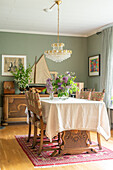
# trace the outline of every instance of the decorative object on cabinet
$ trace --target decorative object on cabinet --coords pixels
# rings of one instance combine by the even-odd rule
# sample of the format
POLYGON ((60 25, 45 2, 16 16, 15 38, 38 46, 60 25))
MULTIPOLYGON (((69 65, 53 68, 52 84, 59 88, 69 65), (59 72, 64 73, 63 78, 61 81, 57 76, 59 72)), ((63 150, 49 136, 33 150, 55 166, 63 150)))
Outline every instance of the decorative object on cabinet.
POLYGON ((49 78, 51 78, 50 72, 47 65, 44 55, 42 55, 38 60, 37 62, 37 55, 35 58, 35 62, 33 66, 32 67, 31 77, 32 81, 31 84, 29 81, 29 84, 45 85, 46 85, 46 80, 49 78))
POLYGON ((28 86, 27 90, 34 88, 40 90, 39 94, 45 94, 46 92, 47 91, 42 91, 47 87, 45 85, 41 85, 33 84, 35 85, 29 84, 29 88, 28 86))
POLYGON ((79 87, 79 91, 81 91, 82 88, 83 90, 84 86, 84 82, 76 82, 77 84, 78 89, 79 87))
POLYGON ((88 75, 91 76, 100 76, 100 54, 99 54, 97 55, 96 55, 88 57, 88 75))
POLYGON ((14 82, 15 81, 4 81, 3 84, 3 93, 6 94, 14 94, 15 93, 14 82))
POLYGON ((19 67, 20 64, 23 64, 25 69, 26 69, 26 56, 22 55, 2 55, 2 75, 5 76, 13 76, 11 72, 11 71, 15 71, 15 69, 19 67))
POLYGON ((84 83, 82 82, 76 82, 77 84, 78 89, 79 87, 79 91, 76 91, 76 98, 80 98, 80 93, 83 88, 84 90, 84 83))
POLYGON ((30 77, 32 70, 30 64, 29 66, 26 70, 23 65, 24 64, 20 64, 19 67, 20 68, 15 68, 15 71, 11 71, 12 75, 13 74, 15 82, 16 82, 18 86, 20 91, 21 91, 22 94, 23 92, 26 88, 28 85, 29 87, 28 83, 31 82, 31 78, 30 77))

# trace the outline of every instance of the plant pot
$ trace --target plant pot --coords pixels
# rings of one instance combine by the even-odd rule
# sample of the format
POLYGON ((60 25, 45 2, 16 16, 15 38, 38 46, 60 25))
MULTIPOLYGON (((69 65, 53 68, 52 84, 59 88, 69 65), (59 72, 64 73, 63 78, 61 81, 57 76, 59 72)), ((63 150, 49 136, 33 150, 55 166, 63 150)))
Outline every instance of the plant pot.
POLYGON ((20 93, 20 94, 24 94, 25 89, 21 87, 19 87, 20 93))

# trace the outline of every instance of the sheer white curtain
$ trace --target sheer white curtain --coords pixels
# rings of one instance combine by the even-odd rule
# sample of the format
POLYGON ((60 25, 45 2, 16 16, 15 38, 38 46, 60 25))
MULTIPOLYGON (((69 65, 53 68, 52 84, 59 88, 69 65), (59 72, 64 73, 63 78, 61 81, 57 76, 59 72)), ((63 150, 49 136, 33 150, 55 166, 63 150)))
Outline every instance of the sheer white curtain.
POLYGON ((105 101, 107 108, 110 104, 111 98, 113 95, 113 27, 109 27, 111 28, 108 28, 102 31, 102 59, 101 57, 102 63, 102 68, 101 85, 102 89, 104 89, 104 87, 106 92, 105 95, 105 101))

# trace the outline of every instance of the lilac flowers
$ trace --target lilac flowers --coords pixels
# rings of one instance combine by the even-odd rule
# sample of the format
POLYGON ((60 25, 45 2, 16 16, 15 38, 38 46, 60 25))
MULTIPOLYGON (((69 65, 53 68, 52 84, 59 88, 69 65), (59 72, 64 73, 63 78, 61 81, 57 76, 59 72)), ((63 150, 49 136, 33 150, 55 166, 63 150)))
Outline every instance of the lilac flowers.
POLYGON ((52 93, 56 92, 58 93, 58 97, 67 96, 69 96, 69 94, 73 94, 72 93, 77 91, 78 90, 77 83, 76 85, 75 80, 76 76, 74 76, 74 73, 65 72, 67 73, 59 75, 54 79, 47 79, 46 84, 46 88, 48 93, 52 93))
POLYGON ((52 79, 48 78, 46 82, 46 86, 48 94, 49 93, 53 93, 53 90, 52 79))
POLYGON ((64 83, 67 83, 68 79, 69 78, 64 76, 63 79, 64 83))

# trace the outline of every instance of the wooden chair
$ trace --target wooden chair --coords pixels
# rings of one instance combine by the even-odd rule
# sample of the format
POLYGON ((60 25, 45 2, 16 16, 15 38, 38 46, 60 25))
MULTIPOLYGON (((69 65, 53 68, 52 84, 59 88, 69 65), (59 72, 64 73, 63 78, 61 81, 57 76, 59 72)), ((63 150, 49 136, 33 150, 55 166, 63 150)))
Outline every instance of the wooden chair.
MULTIPOLYGON (((91 94, 91 100, 96 101, 103 101, 104 99, 105 94, 105 90, 104 88, 102 92, 96 92, 94 88, 91 94)), ((97 131, 97 138, 98 144, 100 151, 102 149, 100 137, 100 135, 97 131)), ((90 139, 91 141, 91 136, 90 139)), ((90 137, 90 134, 89 135, 90 137)), ((90 142, 90 144, 91 144, 91 143, 90 142)))
MULTIPOLYGON (((28 96, 28 91, 26 91, 26 92, 25 96, 26 94, 26 99, 28 111, 28 115, 29 125, 29 129, 27 142, 29 142, 29 141, 31 137, 31 124, 33 124, 38 121, 39 123, 39 120, 36 116, 36 120, 35 120, 33 112, 29 109, 31 109, 30 101, 31 99, 29 94, 28 96), (30 98, 30 99, 29 100, 29 98, 30 98)), ((37 92, 39 93, 41 91, 35 88, 29 88, 29 91, 34 93, 37 92)), ((36 130, 36 129, 35 128, 35 130, 36 130)))
POLYGON ((98 101, 103 101, 104 99, 105 94, 105 90, 104 88, 102 92, 96 92, 94 88, 91 94, 91 100, 98 101))
MULTIPOLYGON (((32 121, 34 125, 34 130, 33 145, 32 145, 34 148, 37 143, 37 138, 40 138, 39 147, 38 155, 40 154, 42 150, 56 150, 56 148, 47 148, 43 149, 42 146, 43 148, 43 143, 46 144, 51 143, 48 141, 43 141, 44 133, 46 126, 47 125, 43 122, 42 113, 42 107, 41 105, 39 93, 34 90, 33 92, 29 91, 26 91, 26 97, 28 110, 29 118, 30 118, 29 121, 29 126, 28 141, 29 141, 31 134, 31 113, 32 111, 33 115, 32 121), (40 136, 37 136, 37 128, 40 128, 40 136)), ((53 140, 52 143, 58 143, 59 140, 59 136, 57 140, 53 140)), ((58 146, 60 145, 55 145, 58 146)))
POLYGON ((91 90, 87 91, 83 91, 83 88, 80 93, 80 99, 85 99, 90 100, 91 96, 91 90))
POLYGON ((84 91, 82 88, 80 92, 77 91, 76 94, 76 98, 85 99, 86 99, 90 100, 91 96, 91 89, 87 91, 84 91))

